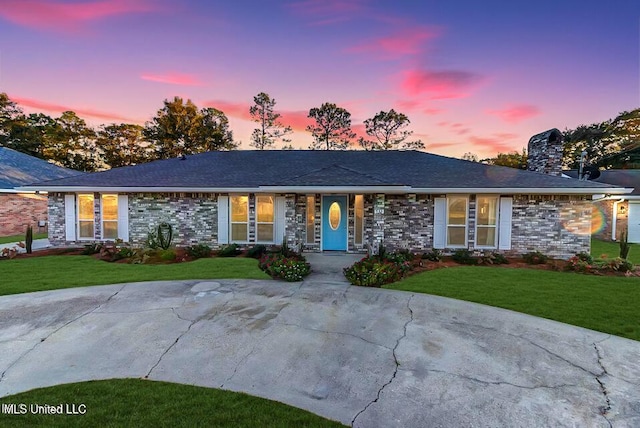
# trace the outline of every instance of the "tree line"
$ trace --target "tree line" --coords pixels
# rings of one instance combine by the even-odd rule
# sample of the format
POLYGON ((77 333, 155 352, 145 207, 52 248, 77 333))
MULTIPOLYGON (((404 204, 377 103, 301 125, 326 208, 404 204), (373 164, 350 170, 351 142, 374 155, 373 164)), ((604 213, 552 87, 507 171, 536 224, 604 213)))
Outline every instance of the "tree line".
MULTIPOLYGON (((239 144, 234 138, 227 117, 224 112, 215 108, 198 108, 191 100, 178 97, 165 101, 154 117, 143 126, 129 123, 115 123, 91 127, 73 111, 65 111, 56 119, 42 113, 27 114, 5 93, 0 93, 0 145, 49 161, 61 166, 83 171, 96 171, 209 151, 236 149, 239 144)), ((314 121, 306 127, 314 139, 309 148, 316 150, 344 150, 355 144, 366 150, 421 149, 425 147, 420 140, 410 140, 413 131, 408 130, 410 121, 407 115, 393 110, 380 112, 364 122, 366 136, 357 137, 351 128, 351 115, 347 110, 332 103, 324 103, 319 107, 310 109, 307 117, 314 121)), ((262 92, 254 97, 254 104, 249 107, 249 116, 257 124, 250 137, 250 146, 259 150, 274 149, 277 143, 284 143, 283 149, 293 149, 287 137, 293 132, 292 127, 282 123, 282 115, 275 111, 275 99, 262 92)))
MULTIPOLYGON (((562 131, 563 137, 563 169, 578 169, 582 153, 584 150, 586 163, 589 165, 604 169, 640 168, 640 108, 620 113, 616 118, 588 125, 580 125, 573 129, 566 129, 562 131)), ((505 153, 498 153, 495 157, 479 160, 477 155, 470 152, 465 153, 462 158, 466 160, 521 169, 527 169, 527 150, 523 148, 521 152, 514 151, 505 153)))

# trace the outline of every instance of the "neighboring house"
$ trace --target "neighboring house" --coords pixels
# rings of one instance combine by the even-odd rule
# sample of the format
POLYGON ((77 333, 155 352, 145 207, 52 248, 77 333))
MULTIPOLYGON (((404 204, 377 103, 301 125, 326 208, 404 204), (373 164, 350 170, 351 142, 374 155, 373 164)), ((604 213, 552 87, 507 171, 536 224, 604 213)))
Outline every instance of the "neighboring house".
POLYGON ((211 152, 115 169, 28 186, 25 190, 49 191, 50 240, 57 245, 85 244, 91 242, 120 238, 135 245, 143 245, 150 229, 165 221, 173 225, 176 244, 184 246, 201 242, 216 247, 229 243, 246 245, 287 243, 308 251, 365 251, 383 244, 389 249, 405 248, 418 252, 434 249, 452 250, 463 248, 480 251, 498 251, 512 255, 537 250, 552 256, 566 258, 590 248, 591 198, 593 194, 622 194, 630 189, 503 167, 492 166, 415 151, 245 151, 211 152))
MULTIPOLYGON (((598 239, 618 241, 621 231, 628 230, 628 242, 640 243, 640 169, 624 169, 622 170, 602 170, 599 177, 592 181, 633 189, 631 193, 623 195, 596 195, 594 206, 598 209, 593 212, 592 226, 594 234, 598 239)), ((567 176, 578 178, 577 170, 564 171, 567 176)))
POLYGON ((48 212, 47 196, 33 191, 16 190, 15 188, 36 182, 73 176, 80 172, 56 166, 45 161, 8 148, 0 147, 0 236, 10 236, 24 233, 28 225, 34 226, 34 231, 46 231, 48 212))

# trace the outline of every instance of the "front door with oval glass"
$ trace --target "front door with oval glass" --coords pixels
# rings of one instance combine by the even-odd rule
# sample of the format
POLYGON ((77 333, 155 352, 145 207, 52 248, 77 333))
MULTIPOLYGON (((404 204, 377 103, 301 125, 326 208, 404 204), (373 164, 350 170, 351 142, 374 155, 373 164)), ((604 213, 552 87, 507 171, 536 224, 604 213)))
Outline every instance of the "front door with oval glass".
POLYGON ((323 197, 322 206, 323 206, 322 219, 322 246, 323 250, 330 250, 347 251, 347 196, 338 196, 328 195, 323 197))

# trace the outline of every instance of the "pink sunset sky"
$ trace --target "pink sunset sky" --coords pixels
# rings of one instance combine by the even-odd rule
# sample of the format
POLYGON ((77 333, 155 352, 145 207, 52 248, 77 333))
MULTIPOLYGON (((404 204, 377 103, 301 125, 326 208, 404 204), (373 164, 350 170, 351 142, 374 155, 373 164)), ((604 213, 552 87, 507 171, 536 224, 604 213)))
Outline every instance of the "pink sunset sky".
POLYGON ((363 132, 362 121, 382 110, 395 109, 409 115, 414 136, 423 140, 427 151, 457 157, 471 151, 482 158, 525 147, 530 136, 550 128, 571 128, 615 117, 619 112, 639 107, 640 2, 633 0, 592 1, 564 0, 528 2, 484 1, 425 1, 321 0, 281 1, 59 0, 0 0, 0 87, 27 112, 43 112, 53 116, 72 109, 92 125, 126 122, 144 124, 162 105, 163 100, 177 95, 192 99, 199 107, 212 106, 226 112, 236 139, 248 150, 252 124, 247 111, 257 93, 264 91, 275 98, 284 122, 294 127, 293 146, 307 148, 312 138, 305 130, 308 110, 325 102, 335 103, 351 111, 354 130, 363 132))

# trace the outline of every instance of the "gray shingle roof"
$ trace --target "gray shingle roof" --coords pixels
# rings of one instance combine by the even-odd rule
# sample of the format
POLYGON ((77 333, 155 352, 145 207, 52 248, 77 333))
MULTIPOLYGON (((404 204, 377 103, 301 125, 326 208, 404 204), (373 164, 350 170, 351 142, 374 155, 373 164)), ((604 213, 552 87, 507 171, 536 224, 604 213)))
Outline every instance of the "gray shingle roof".
POLYGON ((8 148, 0 147, 0 189, 12 189, 15 187, 27 185, 37 182, 41 182, 54 179, 58 179, 66 177, 75 176, 82 173, 77 171, 64 168, 51 164, 46 161, 8 148))
POLYGON ((483 164, 416 151, 325 151, 288 150, 284 151, 245 151, 211 152, 188 156, 184 159, 169 159, 58 180, 46 183, 47 187, 139 187, 200 188, 250 188, 262 186, 367 186, 398 185, 416 188, 554 188, 581 188, 588 189, 612 187, 599 183, 580 181, 533 172, 483 164))
MULTIPOLYGON (((604 183, 617 186, 629 188, 634 188, 633 192, 628 195, 640 195, 640 169, 618 169, 614 170, 600 170, 600 176, 592 182, 600 183, 604 183)), ((563 173, 573 178, 578 178, 578 170, 569 170, 567 171, 563 171, 563 173)))

